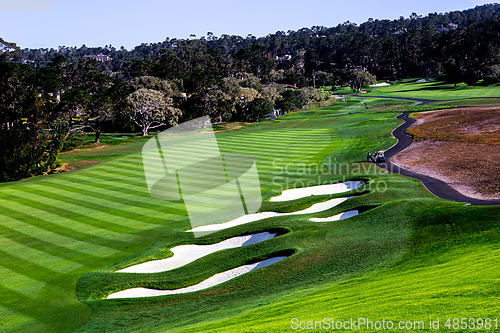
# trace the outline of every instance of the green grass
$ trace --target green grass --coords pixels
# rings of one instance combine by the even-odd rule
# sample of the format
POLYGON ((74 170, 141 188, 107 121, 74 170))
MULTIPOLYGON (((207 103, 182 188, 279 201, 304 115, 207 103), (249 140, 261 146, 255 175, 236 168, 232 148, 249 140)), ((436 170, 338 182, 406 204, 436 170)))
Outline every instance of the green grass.
MULTIPOLYGON (((406 79, 402 81, 395 81, 391 86, 373 87, 364 87, 363 90, 370 92, 365 96, 401 97, 434 100, 441 100, 445 101, 452 100, 463 100, 454 105, 474 105, 464 99, 479 99, 473 103, 477 105, 489 104, 488 99, 498 97, 500 86, 496 84, 485 86, 468 86, 464 83, 458 84, 455 88, 455 85, 446 83, 438 79, 432 79, 424 83, 418 83, 418 78, 413 79, 406 79)), ((349 87, 341 87, 331 93, 341 95, 350 95, 354 94, 349 87)), ((493 99, 490 104, 498 104, 498 100, 493 99)))
POLYGON ((433 204, 426 200, 412 202, 412 208, 404 207, 408 214, 420 215, 423 210, 424 215, 414 218, 414 230, 408 251, 396 264, 384 269, 379 269, 371 275, 351 279, 330 284, 318 284, 292 297, 221 320, 212 321, 181 331, 186 332, 256 331, 275 332, 289 332, 292 318, 297 318, 301 321, 322 321, 325 317, 345 321, 351 318, 368 318, 373 321, 425 321, 425 331, 430 331, 428 324, 430 319, 440 319, 442 329, 447 318, 498 318, 498 288, 497 265, 500 259, 500 248, 498 241, 500 221, 496 218, 499 208, 467 207, 445 204, 433 204), (443 223, 443 217, 449 220, 450 210, 454 212, 454 224, 443 223))
POLYGON ((449 84, 436 80, 431 80, 425 83, 416 83, 417 79, 412 80, 406 80, 400 83, 395 83, 390 86, 368 88, 372 91, 370 95, 393 97, 404 97, 424 99, 435 100, 454 100, 470 98, 498 97, 499 85, 479 86, 470 87, 463 83, 459 84, 455 87, 454 84, 449 84))
POLYGON ((489 98, 472 98, 462 99, 444 102, 441 102, 431 103, 430 106, 452 106, 450 107, 457 106, 480 106, 485 105, 483 106, 496 105, 500 105, 500 98, 491 97, 489 98))
POLYGON ((0 331, 39 332, 185 331, 190 332, 290 331, 290 319, 321 320, 325 317, 346 319, 364 316, 373 319, 427 320, 439 316, 494 316, 498 312, 496 268, 500 262, 498 240, 500 230, 497 207, 467 207, 435 198, 424 190, 417 181, 385 173, 364 161, 367 151, 386 149, 396 142, 389 134, 399 123, 394 116, 414 103, 390 100, 350 98, 346 104, 337 103, 327 108, 293 113, 274 121, 254 123, 235 130, 217 132, 221 153, 248 153, 256 159, 264 200, 262 211, 295 211, 340 195, 303 198, 287 203, 272 203, 266 200, 283 189, 321 183, 357 179, 367 181, 366 187, 348 194, 355 197, 328 211, 316 214, 277 217, 225 230, 197 239, 185 231, 191 227, 183 204, 156 200, 150 197, 143 177, 141 150, 145 138, 136 138, 119 145, 116 138, 110 137, 111 146, 95 150, 83 150, 60 157, 66 162, 103 161, 88 168, 11 183, 0 184, 0 273, 0 331), (271 240, 242 248, 222 251, 167 273, 147 274, 115 274, 115 269, 156 258, 169 257, 172 246, 191 243, 210 244, 235 236, 264 230, 278 230, 281 235, 271 240), (178 288, 194 284, 216 273, 282 253, 289 255, 287 259, 204 291, 182 295, 128 300, 105 300, 109 293, 135 286, 178 288), (307 218, 331 216, 350 209, 358 209, 363 213, 350 219, 331 223, 312 223, 307 218))

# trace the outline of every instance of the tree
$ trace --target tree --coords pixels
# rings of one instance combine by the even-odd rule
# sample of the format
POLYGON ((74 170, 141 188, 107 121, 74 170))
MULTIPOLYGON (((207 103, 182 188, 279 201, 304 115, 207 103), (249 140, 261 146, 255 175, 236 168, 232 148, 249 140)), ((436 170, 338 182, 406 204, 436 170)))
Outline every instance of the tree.
POLYGON ((281 94, 281 98, 277 101, 276 106, 279 109, 287 113, 297 109, 297 108, 301 106, 297 99, 297 97, 295 91, 290 89, 285 89, 281 94))
POLYGON ((142 88, 128 95, 127 101, 130 105, 130 117, 141 129, 144 136, 148 135, 148 131, 152 129, 167 125, 171 126, 176 125, 179 118, 182 114, 180 110, 172 106, 172 104, 166 99, 164 94, 155 90, 142 88))
POLYGON ((262 87, 260 81, 260 79, 250 74, 250 75, 247 74, 239 83, 239 84, 241 87, 252 88, 256 90, 260 90, 262 87))
POLYGON ((268 100, 264 98, 256 98, 250 102, 248 106, 247 119, 247 120, 251 118, 261 118, 268 114, 272 113, 273 111, 273 104, 268 100))
POLYGON ((500 82, 500 64, 496 64, 496 65, 489 66, 485 68, 485 81, 486 79, 490 82, 494 82, 496 83, 500 82))
POLYGON ((353 69, 348 72, 348 75, 347 80, 353 92, 360 92, 362 88, 362 87, 367 86, 372 84, 376 84, 376 77, 373 75, 367 72, 355 70, 353 69))
POLYGON ((15 57, 20 55, 20 50, 18 46, 14 43, 8 42, 0 38, 0 62, 13 60, 12 59, 15 57))
POLYGON ((241 94, 236 103, 237 108, 239 115, 240 119, 248 119, 249 104, 255 99, 261 97, 258 91, 252 88, 247 88, 243 87, 242 89, 241 87, 241 94))
POLYGON ((311 87, 308 87, 301 89, 298 94, 297 97, 298 102, 300 103, 302 107, 306 106, 309 102, 314 101, 318 101, 323 99, 321 94, 317 91, 311 87))
POLYGON ((49 141, 49 134, 44 129, 47 124, 52 108, 51 98, 45 99, 46 95, 42 91, 38 85, 40 81, 35 73, 29 66, 17 63, 5 62, 0 64, 0 147, 0 181, 11 181, 29 177, 46 172, 52 167, 53 163, 48 153, 49 141))
POLYGON ((462 69, 459 65, 455 64, 451 64, 446 67, 445 71, 446 71, 445 81, 449 83, 454 84, 455 87, 464 80, 463 70, 462 69))
POLYGON ((464 81, 468 86, 472 86, 476 84, 478 81, 478 76, 473 68, 468 68, 465 73, 464 76, 464 81))
POLYGON ((168 80, 164 79, 163 80, 157 77, 151 76, 140 76, 142 77, 137 77, 130 79, 127 83, 129 90, 134 91, 144 88, 146 89, 150 89, 158 91, 163 92, 166 96, 171 97, 178 93, 178 87, 172 82, 168 80))
POLYGON ((112 118, 118 114, 123 113, 127 106, 126 100, 127 94, 124 86, 120 81, 113 79, 106 75, 102 74, 96 74, 90 76, 88 81, 90 98, 87 106, 89 114, 89 119, 90 125, 95 132, 95 143, 99 143, 102 124, 107 119, 112 118))
POLYGON ((2 148, 0 151, 0 182, 13 181, 38 175, 48 170, 50 166, 46 163, 48 158, 47 151, 49 138, 39 125, 31 123, 25 123, 17 121, 9 127, 4 126, 0 127, 0 145, 2 148))
POLYGON ((272 103, 272 105, 275 105, 276 101, 280 99, 280 94, 283 90, 284 88, 278 84, 274 83, 267 84, 269 85, 264 86, 260 92, 261 96, 266 99, 272 103))

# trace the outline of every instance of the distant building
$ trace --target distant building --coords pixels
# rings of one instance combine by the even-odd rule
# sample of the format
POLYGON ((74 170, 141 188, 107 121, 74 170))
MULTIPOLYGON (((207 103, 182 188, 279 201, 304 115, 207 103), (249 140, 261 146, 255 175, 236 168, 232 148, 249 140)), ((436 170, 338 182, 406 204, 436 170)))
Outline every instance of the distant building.
POLYGON ((357 71, 362 72, 366 72, 369 70, 366 67, 360 66, 359 65, 353 68, 354 69, 357 71))
POLYGON ((452 30, 456 30, 458 29, 458 25, 453 23, 449 23, 446 27, 441 26, 441 27, 437 29, 439 33, 440 32, 447 32, 452 30))
POLYGON ((276 57, 276 61, 282 62, 283 61, 288 61, 292 60, 292 56, 290 55, 286 55, 281 57, 277 56, 276 57))
POLYGON ((105 62, 113 60, 112 58, 107 55, 101 54, 97 54, 99 55, 85 55, 84 58, 90 59, 94 59, 100 62, 105 62))

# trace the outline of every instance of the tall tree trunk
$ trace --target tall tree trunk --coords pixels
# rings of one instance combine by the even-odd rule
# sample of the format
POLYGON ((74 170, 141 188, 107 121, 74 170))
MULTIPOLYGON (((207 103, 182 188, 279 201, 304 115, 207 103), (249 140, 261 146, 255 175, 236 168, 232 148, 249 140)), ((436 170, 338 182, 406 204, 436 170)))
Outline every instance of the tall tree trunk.
POLYGON ((99 120, 96 124, 95 137, 95 143, 100 143, 100 135, 102 122, 100 121, 99 120))

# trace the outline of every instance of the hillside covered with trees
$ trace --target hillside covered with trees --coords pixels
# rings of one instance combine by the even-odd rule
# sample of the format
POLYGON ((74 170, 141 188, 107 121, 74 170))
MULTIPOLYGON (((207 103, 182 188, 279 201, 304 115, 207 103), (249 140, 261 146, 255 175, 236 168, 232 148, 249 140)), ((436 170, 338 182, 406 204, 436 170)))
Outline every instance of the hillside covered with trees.
POLYGON ((209 114, 215 122, 256 119, 272 112, 274 108, 287 112, 299 109, 311 101, 327 100, 330 94, 315 87, 348 85, 354 90, 375 82, 375 78, 391 80, 417 76, 428 77, 444 74, 450 83, 487 84, 500 83, 500 5, 494 4, 458 12, 420 16, 414 13, 410 17, 391 20, 370 19, 363 24, 357 25, 348 21, 331 28, 321 27, 304 28, 297 31, 279 32, 260 38, 223 35, 218 37, 209 32, 205 38, 168 39, 159 43, 142 44, 130 50, 109 45, 102 47, 61 47, 57 49, 23 49, 0 38, 0 143, 4 148, 0 154, 0 181, 15 180, 49 172, 57 167, 57 157, 71 138, 83 130, 94 131, 96 143, 104 126, 122 131, 139 131, 146 136, 151 130, 166 128, 182 121, 209 114), (106 54, 108 62, 88 58, 106 54))

